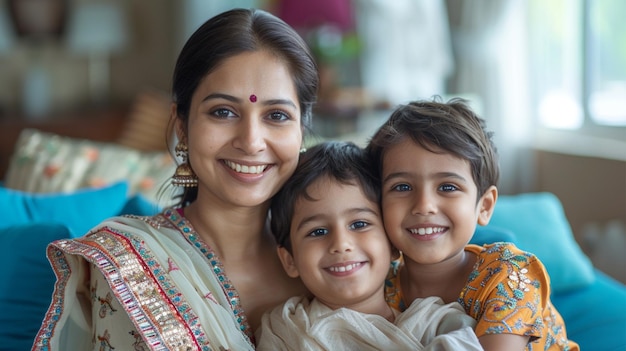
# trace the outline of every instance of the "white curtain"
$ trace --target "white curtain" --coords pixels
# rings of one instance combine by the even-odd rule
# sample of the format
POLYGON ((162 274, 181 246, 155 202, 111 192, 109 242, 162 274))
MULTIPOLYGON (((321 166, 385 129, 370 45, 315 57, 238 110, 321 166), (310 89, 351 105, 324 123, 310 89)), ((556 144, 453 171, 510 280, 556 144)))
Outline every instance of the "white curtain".
POLYGON ((413 100, 430 98, 434 95, 443 95, 445 91, 445 82, 452 70, 452 52, 448 27, 448 22, 444 0, 355 0, 353 3, 356 13, 358 35, 363 45, 361 56, 361 77, 363 86, 374 98, 387 101, 393 106, 413 100))
POLYGON ((528 147, 532 143, 535 117, 531 115, 528 73, 527 26, 527 2, 523 0, 448 0, 447 4, 450 15, 451 30, 456 66, 449 93, 478 96, 482 115, 487 121, 487 128, 495 132, 495 140, 500 156, 501 177, 499 187, 501 193, 514 193, 528 191, 533 188, 533 156, 528 147))
POLYGON ((207 20, 215 15, 233 8, 253 8, 259 6, 259 0, 233 0, 223 1, 201 0, 184 0, 183 5, 184 6, 182 22, 184 27, 182 31, 180 40, 184 43, 193 32, 202 24, 207 20))

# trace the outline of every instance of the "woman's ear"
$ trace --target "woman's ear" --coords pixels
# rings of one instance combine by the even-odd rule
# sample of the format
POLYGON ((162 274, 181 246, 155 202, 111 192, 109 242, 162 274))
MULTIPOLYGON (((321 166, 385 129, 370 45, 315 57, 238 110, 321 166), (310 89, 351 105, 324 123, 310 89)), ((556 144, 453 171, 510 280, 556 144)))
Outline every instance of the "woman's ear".
POLYGON ((292 278, 296 278, 299 277, 299 272, 296 266, 292 254, 285 248, 280 245, 277 249, 277 252, 284 269, 288 276, 292 278))
POLYGON ((487 190, 483 195, 479 201, 478 207, 480 212, 479 213, 477 221, 478 224, 484 226, 488 224, 495 208, 496 200, 497 202, 498 192, 496 187, 492 185, 487 190))
POLYGON ((171 104, 171 109, 170 114, 171 124, 173 121, 174 133, 175 137, 176 135, 177 140, 185 140, 186 138, 186 132, 183 124, 183 120, 182 119, 177 117, 177 106, 176 102, 171 104))

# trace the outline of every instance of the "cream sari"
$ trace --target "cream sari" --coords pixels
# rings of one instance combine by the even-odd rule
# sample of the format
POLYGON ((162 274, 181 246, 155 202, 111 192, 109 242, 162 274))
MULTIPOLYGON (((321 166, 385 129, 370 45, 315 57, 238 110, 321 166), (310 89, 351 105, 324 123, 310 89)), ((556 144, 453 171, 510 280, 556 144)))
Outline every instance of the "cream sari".
POLYGON ((254 350, 254 341, 252 331, 241 308, 238 294, 228 279, 218 258, 199 238, 187 220, 174 209, 168 209, 159 215, 152 217, 117 217, 103 223, 79 239, 57 241, 49 245, 47 254, 57 277, 52 302, 35 340, 32 350, 254 350))

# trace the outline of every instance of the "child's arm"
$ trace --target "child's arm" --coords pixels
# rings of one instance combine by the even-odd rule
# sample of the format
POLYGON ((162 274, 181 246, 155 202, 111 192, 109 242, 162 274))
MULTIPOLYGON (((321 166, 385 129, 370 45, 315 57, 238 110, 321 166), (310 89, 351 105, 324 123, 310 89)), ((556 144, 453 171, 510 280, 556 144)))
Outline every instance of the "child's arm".
POLYGON ((483 263, 473 274, 462 297, 465 310, 478 321, 475 329, 482 346, 487 350, 525 350, 530 342, 539 339, 532 349, 541 348, 553 338, 550 332, 552 316, 549 297, 550 291, 549 277, 543 265, 533 254, 520 250, 513 245, 500 243, 487 246, 478 254, 483 263))
POLYGON ((529 337, 520 335, 510 334, 488 334, 480 337, 478 339, 485 351, 496 351, 501 350, 510 351, 521 350, 525 350, 526 346, 529 341, 529 337))

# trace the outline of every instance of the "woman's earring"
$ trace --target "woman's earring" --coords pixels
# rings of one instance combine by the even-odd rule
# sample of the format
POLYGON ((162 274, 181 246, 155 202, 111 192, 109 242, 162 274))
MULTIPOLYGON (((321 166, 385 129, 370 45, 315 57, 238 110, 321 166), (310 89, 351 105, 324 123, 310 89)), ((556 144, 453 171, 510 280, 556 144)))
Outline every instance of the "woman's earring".
POLYGON ((305 153, 307 150, 305 147, 303 147, 299 150, 300 154, 301 154, 305 153))
POLYGON ((176 156, 181 158, 182 162, 176 169, 173 177, 172 178, 172 184, 176 186, 187 187, 198 187, 198 181, 197 177, 188 162, 188 148, 185 142, 179 141, 175 148, 176 156))

